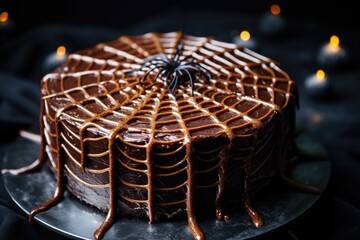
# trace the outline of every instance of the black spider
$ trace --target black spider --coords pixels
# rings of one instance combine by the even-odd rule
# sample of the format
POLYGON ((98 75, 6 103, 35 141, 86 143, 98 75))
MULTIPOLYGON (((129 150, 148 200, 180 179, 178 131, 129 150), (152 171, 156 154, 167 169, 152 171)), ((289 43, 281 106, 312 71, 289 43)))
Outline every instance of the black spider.
POLYGON ((195 62, 191 55, 181 59, 182 54, 184 50, 184 45, 180 40, 177 45, 176 51, 174 52, 173 56, 169 57, 165 54, 157 54, 148 58, 143 61, 142 66, 137 70, 141 70, 145 68, 150 68, 145 74, 143 78, 144 80, 152 72, 157 69, 158 71, 154 79, 155 82, 159 77, 161 78, 165 77, 166 85, 169 91, 174 95, 175 90, 178 85, 184 78, 180 78, 186 73, 191 84, 192 92, 192 96, 194 92, 194 83, 192 73, 197 72, 204 76, 206 78, 210 80, 211 76, 204 67, 195 62))

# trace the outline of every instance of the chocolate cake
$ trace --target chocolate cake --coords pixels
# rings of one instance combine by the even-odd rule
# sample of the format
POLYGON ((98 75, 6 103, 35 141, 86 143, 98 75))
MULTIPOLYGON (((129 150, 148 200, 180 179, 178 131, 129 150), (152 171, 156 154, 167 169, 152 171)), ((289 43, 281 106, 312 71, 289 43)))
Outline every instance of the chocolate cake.
POLYGON ((209 37, 196 37, 177 32, 166 33, 149 33, 138 36, 122 36, 113 41, 99 44, 91 48, 72 53, 63 65, 44 77, 41 82, 41 149, 39 157, 32 165, 17 170, 11 169, 2 171, 14 174, 21 174, 39 170, 45 162, 49 162, 50 167, 56 177, 57 185, 53 198, 32 211, 29 217, 31 221, 35 215, 59 203, 66 188, 84 202, 106 212, 108 216, 94 234, 95 239, 101 239, 117 217, 145 217, 151 223, 160 219, 185 216, 195 239, 205 239, 197 219, 197 213, 213 211, 213 216, 220 220, 226 218, 231 208, 245 209, 257 227, 264 225, 261 217, 251 205, 251 199, 263 190, 276 175, 288 184, 312 192, 319 192, 317 188, 297 183, 285 176, 286 163, 293 143, 297 97, 296 83, 274 61, 241 46, 215 40, 209 37))

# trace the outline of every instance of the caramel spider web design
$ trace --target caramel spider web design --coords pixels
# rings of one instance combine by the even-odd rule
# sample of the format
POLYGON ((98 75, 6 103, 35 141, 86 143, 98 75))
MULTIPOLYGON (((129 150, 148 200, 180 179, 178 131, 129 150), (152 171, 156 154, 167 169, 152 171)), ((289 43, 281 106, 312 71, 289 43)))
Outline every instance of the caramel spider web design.
MULTIPOLYGON (((195 189, 212 189, 215 193, 215 211, 218 219, 224 219, 222 207, 225 184, 230 160, 240 162, 244 172, 243 202, 256 226, 262 225, 262 219, 251 206, 248 190, 251 186, 251 176, 269 164, 267 160, 253 165, 253 158, 267 149, 271 152, 269 139, 275 139, 275 122, 271 120, 294 100, 295 84, 273 61, 249 50, 235 45, 221 42, 208 38, 185 35, 179 32, 165 33, 151 33, 139 36, 123 36, 112 42, 98 44, 93 48, 79 51, 69 56, 66 64, 42 79, 42 148, 37 166, 44 163, 45 154, 49 157, 52 168, 58 174, 56 195, 45 204, 37 208, 30 217, 55 205, 63 194, 65 175, 73 180, 68 187, 73 188, 72 184, 84 185, 89 193, 108 197, 107 207, 101 209, 109 213, 94 235, 96 239, 101 239, 115 220, 119 201, 131 206, 146 209, 150 224, 161 215, 160 210, 177 213, 186 208, 190 229, 195 239, 205 239, 195 216, 195 189), (161 53, 172 55, 179 40, 185 45, 180 59, 191 57, 194 61, 211 74, 212 79, 207 79, 198 74, 194 74, 194 89, 192 89, 185 76, 172 96, 160 76, 155 82, 156 70, 142 79, 152 66, 135 72, 146 58, 161 53), (220 145, 212 149, 205 149, 197 144, 203 140, 206 135, 205 141, 219 141, 220 145), (265 124, 273 127, 261 138, 258 133, 265 124), (237 143, 243 139, 251 139, 251 146, 243 147, 237 143), (249 157, 243 158, 241 154, 251 149, 249 157), (135 181, 128 176, 138 176, 135 181), (100 179, 107 179, 106 183, 100 179)), ((83 196, 85 202, 96 205, 91 199, 83 196)))

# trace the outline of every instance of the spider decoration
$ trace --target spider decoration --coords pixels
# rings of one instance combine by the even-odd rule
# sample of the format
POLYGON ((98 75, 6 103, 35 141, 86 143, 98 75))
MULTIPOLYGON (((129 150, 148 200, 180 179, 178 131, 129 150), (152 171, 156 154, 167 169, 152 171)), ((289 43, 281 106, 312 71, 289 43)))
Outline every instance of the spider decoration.
POLYGON ((163 53, 152 56, 144 60, 141 67, 136 70, 143 70, 144 68, 148 69, 143 78, 144 80, 152 72, 157 70, 157 74, 153 80, 155 81, 159 78, 164 78, 167 87, 169 91, 174 97, 176 88, 181 81, 189 80, 191 85, 192 95, 194 94, 194 78, 193 73, 197 72, 209 80, 211 76, 206 69, 197 63, 191 55, 181 59, 182 54, 184 50, 184 45, 180 40, 177 44, 176 50, 171 57, 163 53), (187 74, 188 79, 184 78, 187 74))

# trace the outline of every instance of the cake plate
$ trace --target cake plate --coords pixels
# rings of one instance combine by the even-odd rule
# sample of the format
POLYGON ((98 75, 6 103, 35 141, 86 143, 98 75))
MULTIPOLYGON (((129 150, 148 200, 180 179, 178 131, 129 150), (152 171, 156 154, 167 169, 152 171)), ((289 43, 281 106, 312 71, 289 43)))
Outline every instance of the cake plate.
MULTIPOLYGON (((214 218, 200 219, 199 223, 208 240, 227 239, 247 239, 257 237, 281 227, 295 219, 305 212, 319 199, 320 195, 307 194, 286 189, 277 188, 271 190, 260 198, 254 199, 253 205, 259 212, 264 220, 264 227, 256 228, 243 208, 239 207, 239 212, 232 215, 230 221, 218 221, 214 218)), ((61 234, 74 239, 93 239, 93 233, 102 224, 106 214, 80 201, 66 190, 65 198, 56 206, 35 216, 36 221, 46 227, 61 234)), ((103 240, 128 240, 132 239, 143 240, 152 240, 193 239, 188 227, 186 220, 178 220, 148 224, 147 219, 125 218, 119 218, 105 235, 103 240)), ((56 181, 51 173, 45 166, 41 172, 19 176, 15 176, 8 174, 3 175, 5 187, 16 204, 28 215, 32 209, 51 198, 54 192, 56 181)), ((301 182, 314 185, 325 189, 330 178, 330 161, 326 159, 321 161, 316 160, 303 159, 291 168, 290 173, 291 177, 301 182)), ((4 156, 4 167, 11 168, 18 168, 33 162, 39 153, 39 145, 26 139, 19 138, 7 151, 4 156)), ((296 140, 299 148, 308 156, 322 156, 327 155, 322 145, 310 135, 303 133, 298 136, 296 140)))

